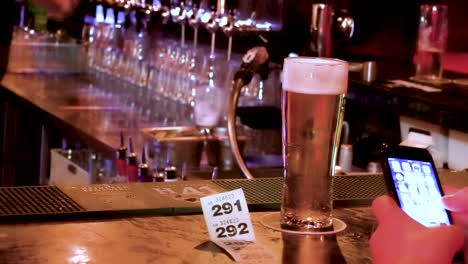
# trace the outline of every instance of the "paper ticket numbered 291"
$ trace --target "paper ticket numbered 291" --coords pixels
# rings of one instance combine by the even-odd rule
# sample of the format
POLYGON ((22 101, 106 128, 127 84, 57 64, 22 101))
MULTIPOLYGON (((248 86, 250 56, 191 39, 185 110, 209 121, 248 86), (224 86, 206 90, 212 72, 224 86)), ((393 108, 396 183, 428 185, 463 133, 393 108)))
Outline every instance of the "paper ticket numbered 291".
POLYGON ((255 236, 248 209, 245 197, 242 189, 237 189, 232 191, 226 192, 204 197, 200 199, 205 221, 207 225, 210 238, 213 242, 220 240, 232 240, 255 241, 255 236))
POLYGON ((217 194, 201 198, 200 200, 205 220, 211 240, 219 246, 225 249, 236 261, 260 263, 269 263, 276 262, 277 258, 272 251, 256 240, 245 197, 242 189, 237 189, 232 191, 217 194))

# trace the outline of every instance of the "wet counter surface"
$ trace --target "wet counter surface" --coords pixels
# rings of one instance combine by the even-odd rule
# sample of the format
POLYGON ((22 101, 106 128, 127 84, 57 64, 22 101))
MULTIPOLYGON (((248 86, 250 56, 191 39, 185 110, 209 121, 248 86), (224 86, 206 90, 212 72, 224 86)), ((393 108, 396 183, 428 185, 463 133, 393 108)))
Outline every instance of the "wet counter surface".
POLYGON ((102 151, 114 151, 119 145, 119 135, 121 130, 126 137, 132 137, 136 149, 141 149, 144 143, 143 135, 138 129, 160 125, 169 126, 190 124, 190 108, 182 106, 167 99, 159 105, 149 89, 136 86, 121 80, 102 75, 92 78, 85 75, 45 75, 7 74, 2 81, 2 86, 12 93, 22 98, 48 113, 73 129, 84 134, 84 139, 89 140, 92 145, 102 151), (156 111, 160 111, 161 115, 158 117, 156 111), (175 113, 172 117, 166 113, 175 113))
MULTIPOLYGON (((76 223, 42 223, 7 225, 0 226, 0 263, 143 263, 235 263, 228 255, 213 243, 209 241, 209 236, 202 215, 133 218, 105 221, 91 221, 76 223)), ((369 208, 335 209, 334 215, 346 222, 348 226, 346 230, 335 236, 320 236, 283 234, 263 226, 260 219, 268 213, 251 213, 252 220, 257 240, 274 253, 276 259, 275 263, 371 263, 368 241, 371 232, 375 224, 375 220, 369 208)), ((252 259, 252 263, 271 263, 271 261, 263 262, 258 259, 252 259)))
MULTIPOLYGON (((139 129, 147 127, 185 125, 193 125, 191 107, 181 105, 170 100, 157 98, 151 89, 136 86, 119 79, 100 74, 91 77, 85 74, 79 75, 45 75, 7 74, 2 81, 2 86, 12 93, 22 98, 62 121, 67 125, 81 132, 100 147, 112 151, 119 145, 119 135, 120 131, 133 138, 137 149, 143 146, 144 140, 142 134, 139 129)), ((367 83, 356 81, 351 81, 348 93, 348 98, 354 101, 373 105, 386 105, 399 113, 446 127, 468 132, 468 126, 466 122, 461 122, 468 113, 468 109, 463 99, 468 97, 468 89, 454 86, 443 87, 442 92, 434 93, 429 93, 414 89, 402 88, 386 88, 381 82, 367 83)))
MULTIPOLYGON (((104 74, 98 74, 92 77, 85 74, 79 75, 45 75, 7 74, 2 81, 2 86, 12 93, 22 98, 50 114, 74 129, 81 132, 100 147, 113 152, 119 144, 119 135, 120 131, 133 138, 137 150, 144 145, 144 139, 139 130, 144 127, 193 125, 191 107, 183 106, 170 100, 158 98, 152 90, 137 86, 116 78, 112 78, 104 74)), ((349 99, 367 104, 385 105, 402 114, 463 131, 468 131, 467 122, 461 122, 468 113, 468 109, 462 98, 468 97, 468 89, 450 86, 443 89, 438 93, 429 93, 413 89, 401 88, 387 88, 379 82, 365 83, 358 81, 351 81, 348 95, 349 99)))
MULTIPOLYGON (((152 263, 234 263, 228 255, 214 244, 208 241, 209 237, 203 215, 199 214, 190 215, 133 217, 101 220, 82 220, 58 222, 44 222, 4 224, 0 225, 0 263, 152 263)), ((266 227, 262 224, 262 219, 273 212, 252 212, 251 216, 257 240, 275 255, 277 259, 273 263, 371 263, 368 241, 377 224, 370 207, 334 208, 333 215, 347 223, 347 229, 335 236, 322 236, 285 234, 266 227)), ((468 185, 468 173, 457 173, 440 171, 441 183, 460 188, 468 185)), ((259 261, 255 258, 252 263, 272 263, 259 261)))

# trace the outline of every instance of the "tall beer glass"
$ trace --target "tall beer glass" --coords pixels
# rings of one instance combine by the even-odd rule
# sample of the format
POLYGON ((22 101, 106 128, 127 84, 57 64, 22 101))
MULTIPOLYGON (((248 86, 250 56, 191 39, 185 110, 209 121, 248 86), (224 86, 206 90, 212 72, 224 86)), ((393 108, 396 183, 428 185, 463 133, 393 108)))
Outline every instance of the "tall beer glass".
POLYGON ((345 94, 347 90, 348 72, 348 63, 337 59, 296 57, 297 58, 285 58, 283 72, 282 120, 283 161, 285 166, 281 214, 281 228, 302 231, 310 231, 314 232, 329 228, 333 225, 332 210, 332 182, 344 112, 345 94))
POLYGON ((414 79, 419 81, 436 82, 444 82, 443 77, 443 71, 442 56, 446 49, 446 45, 448 37, 449 24, 448 13, 448 6, 442 5, 421 5, 420 10, 421 14, 420 14, 418 34, 417 45, 417 52, 415 56, 416 72, 414 79))

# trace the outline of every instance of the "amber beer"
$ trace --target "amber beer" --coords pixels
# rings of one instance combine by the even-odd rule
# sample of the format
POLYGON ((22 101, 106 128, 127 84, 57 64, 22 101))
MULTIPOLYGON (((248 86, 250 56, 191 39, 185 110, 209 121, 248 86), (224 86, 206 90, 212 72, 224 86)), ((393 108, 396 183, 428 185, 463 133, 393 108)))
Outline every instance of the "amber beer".
POLYGON ((348 70, 348 64, 340 60, 324 58, 316 58, 298 57, 296 58, 286 58, 284 62, 282 105, 282 114, 283 128, 282 132, 283 150, 283 159, 285 167, 281 214, 282 228, 303 231, 317 231, 332 227, 332 182, 344 112, 345 94, 347 90, 348 70))

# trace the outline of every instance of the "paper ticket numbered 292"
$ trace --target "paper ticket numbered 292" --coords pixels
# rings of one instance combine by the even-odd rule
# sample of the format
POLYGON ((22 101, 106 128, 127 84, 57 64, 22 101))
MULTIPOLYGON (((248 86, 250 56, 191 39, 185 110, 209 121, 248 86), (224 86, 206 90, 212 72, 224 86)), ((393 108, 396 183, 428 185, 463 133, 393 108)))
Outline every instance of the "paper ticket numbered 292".
POLYGON ((237 189, 232 191, 226 192, 204 197, 200 199, 205 221, 207 225, 210 238, 213 242, 220 240, 232 240, 255 241, 255 236, 248 209, 245 197, 242 189, 237 189))

